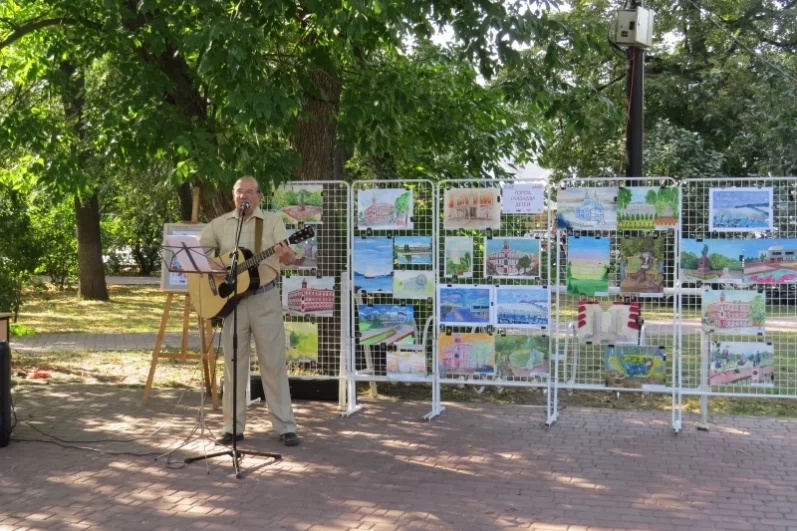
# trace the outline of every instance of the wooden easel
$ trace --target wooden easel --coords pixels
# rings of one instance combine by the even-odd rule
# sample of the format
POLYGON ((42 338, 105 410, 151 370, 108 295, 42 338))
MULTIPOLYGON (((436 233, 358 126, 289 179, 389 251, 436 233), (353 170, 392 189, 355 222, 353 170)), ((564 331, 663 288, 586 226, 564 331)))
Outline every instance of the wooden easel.
MULTIPOLYGON (((188 354, 188 343, 189 319, 191 308, 189 293, 175 292, 166 292, 167 296, 158 334, 152 356, 151 364, 143 397, 143 406, 148 404, 150 394, 158 361, 162 359, 178 359, 182 362, 189 360, 200 360, 202 364, 202 370, 205 385, 204 389, 209 389, 212 397, 213 408, 219 410, 218 390, 215 375, 216 362, 217 356, 212 344, 213 336, 212 326, 209 320, 199 318, 199 329, 201 341, 199 354, 188 354), (173 300, 175 295, 184 296, 182 336, 180 353, 163 353, 161 350, 173 300)), ((200 191, 199 186, 195 186, 193 191, 192 214, 191 223, 197 223, 198 218, 200 191)))

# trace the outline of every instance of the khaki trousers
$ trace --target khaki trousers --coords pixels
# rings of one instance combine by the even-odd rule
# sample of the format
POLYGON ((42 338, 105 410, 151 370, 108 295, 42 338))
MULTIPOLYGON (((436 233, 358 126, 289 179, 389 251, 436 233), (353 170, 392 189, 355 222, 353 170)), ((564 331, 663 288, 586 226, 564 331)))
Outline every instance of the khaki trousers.
MULTIPOLYGON (((251 339, 253 334, 260 370, 262 383, 273 427, 279 435, 297 431, 291 401, 286 364, 286 345, 281 302, 279 288, 273 288, 266 292, 248 296, 241 300, 237 307, 238 349, 237 376, 237 407, 236 430, 237 434, 244 434, 247 410, 246 397, 246 387, 249 376, 251 339)), ((225 362, 225 389, 223 400, 224 431, 232 434, 233 344, 233 313, 224 318, 222 339, 225 362)))

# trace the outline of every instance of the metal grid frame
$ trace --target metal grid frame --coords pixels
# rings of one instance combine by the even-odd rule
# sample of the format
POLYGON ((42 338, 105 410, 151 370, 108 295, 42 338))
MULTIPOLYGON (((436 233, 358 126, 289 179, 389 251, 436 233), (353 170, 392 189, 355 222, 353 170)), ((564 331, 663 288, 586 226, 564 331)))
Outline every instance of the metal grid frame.
MULTIPOLYGON (((554 410, 558 412, 558 389, 575 390, 653 393, 669 393, 672 398, 672 427, 676 432, 680 430, 682 410, 680 406, 679 377, 677 261, 681 217, 654 215, 656 222, 652 221, 644 206, 639 206, 639 214, 626 212, 622 228, 618 219, 617 230, 597 230, 586 227, 560 227, 557 217, 555 230, 556 253, 552 253, 552 266, 555 270, 555 290, 557 322, 565 323, 556 338, 556 388, 554 410), (669 384, 651 386, 643 388, 619 386, 604 374, 604 355, 608 344, 580 340, 577 333, 579 314, 587 310, 582 301, 596 301, 605 303, 609 302, 629 308, 628 315, 634 315, 633 303, 640 305, 642 321, 636 345, 664 347, 669 384), (592 296, 567 293, 568 254, 571 239, 591 238, 609 238, 608 291, 592 296), (660 251, 667 259, 658 262, 663 266, 658 269, 664 280, 663 294, 657 296, 647 293, 643 295, 621 294, 620 286, 623 281, 625 262, 622 255, 622 241, 633 238, 660 241, 660 251)), ((564 180, 556 188, 558 202, 564 189, 575 188, 590 190, 617 188, 618 197, 621 188, 651 187, 655 189, 679 190, 673 178, 589 178, 564 180)), ((629 337, 630 326, 625 332, 624 339, 629 337)))
MULTIPOLYGON (((546 182, 541 180, 501 180, 463 179, 459 180, 446 180, 438 182, 438 200, 436 213, 438 243, 437 278, 438 287, 459 286, 540 286, 548 290, 549 298, 552 285, 550 262, 550 228, 549 189, 546 182), (495 197, 499 204, 501 225, 499 229, 474 229, 468 228, 446 229, 445 210, 446 191, 458 189, 495 190, 495 197), (537 279, 488 276, 486 254, 487 240, 503 238, 533 238, 539 240, 540 256, 538 264, 539 274, 537 279), (503 212, 502 189, 504 185, 532 185, 540 187, 545 205, 543 214, 516 214, 503 212), (468 277, 446 274, 447 260, 446 253, 447 237, 471 237, 473 241, 472 256, 472 275, 468 277)), ((553 300, 551 296, 549 305, 548 326, 540 330, 486 326, 472 327, 458 327, 441 324, 439 304, 435 309, 437 324, 435 329, 434 368, 436 379, 436 389, 430 418, 440 414, 444 409, 440 403, 440 385, 465 385, 477 387, 477 392, 481 392, 484 386, 542 388, 546 395, 546 423, 550 425, 556 420, 556 412, 553 406, 555 389, 553 372, 557 366, 554 362, 553 338, 559 324, 551 307, 553 300), (440 363, 441 337, 461 333, 486 333, 501 336, 523 336, 547 338, 548 362, 548 374, 544 376, 530 373, 526 376, 513 376, 510 369, 508 375, 501 371, 503 365, 497 358, 493 374, 459 374, 455 371, 444 373, 440 363)))
MULTIPOLYGON (((797 284, 757 283, 749 276, 771 268, 768 259, 762 259, 760 253, 766 244, 758 241, 753 248, 751 240, 797 239, 797 230, 793 221, 797 215, 797 177, 758 177, 754 178, 692 178, 680 183, 683 223, 678 261, 681 286, 679 339, 681 347, 682 380, 680 392, 685 396, 700 396, 703 423, 708 422, 708 398, 712 396, 760 398, 797 398, 797 333, 790 330, 797 329, 797 284), (710 231, 710 191, 717 188, 741 188, 772 189, 772 230, 747 229, 743 232, 710 231), (750 321, 759 331, 750 336, 752 329, 730 328, 731 333, 717 332, 725 324, 712 325, 713 316, 704 322, 703 299, 706 288, 713 291, 711 302, 720 294, 755 293, 765 296, 765 321, 761 327, 750 321), (715 253, 729 258, 740 249, 738 261, 742 263, 742 278, 732 278, 739 265, 727 260, 721 276, 726 282, 711 278, 714 273, 701 274, 693 269, 696 245, 701 247, 700 252, 708 258, 708 262, 698 263, 704 273, 709 265, 714 270, 715 253), (767 352, 762 356, 756 355, 751 359, 737 356, 749 350, 725 344, 724 343, 761 343, 770 347, 751 347, 750 353, 772 349, 771 371, 767 352)), ((752 299, 746 316, 751 320, 757 295, 745 295, 740 296, 752 299)))
POLYGON ((435 206, 438 200, 437 189, 432 181, 421 179, 402 180, 366 180, 354 182, 350 202, 352 268, 350 290, 352 302, 349 315, 351 336, 349 365, 351 369, 348 379, 348 408, 346 414, 351 414, 358 410, 356 382, 370 382, 374 393, 378 382, 431 383, 432 401, 435 395, 435 375, 432 369, 434 343, 432 334, 436 293, 434 272, 437 266, 437 252, 435 206), (385 344, 364 342, 358 316, 366 308, 373 308, 379 305, 412 306, 414 321, 414 343, 385 344), (393 253, 391 282, 402 282, 415 272, 429 283, 425 294, 402 291, 398 297, 391 286, 391 293, 373 291, 384 287, 374 279, 365 279, 355 269, 357 252, 365 253, 370 246, 369 239, 379 242, 383 238, 389 240, 393 253), (379 204, 367 205, 375 199, 373 192, 377 190, 406 190, 412 192, 411 214, 406 212, 404 228, 388 228, 380 220, 379 204), (396 351, 423 352, 426 364, 426 375, 422 377, 397 374, 387 375, 387 357, 396 351), (408 249, 408 253, 400 252, 399 245, 411 245, 422 246, 428 239, 429 253, 419 247, 408 249), (402 279, 398 277, 397 272, 407 276, 402 279))

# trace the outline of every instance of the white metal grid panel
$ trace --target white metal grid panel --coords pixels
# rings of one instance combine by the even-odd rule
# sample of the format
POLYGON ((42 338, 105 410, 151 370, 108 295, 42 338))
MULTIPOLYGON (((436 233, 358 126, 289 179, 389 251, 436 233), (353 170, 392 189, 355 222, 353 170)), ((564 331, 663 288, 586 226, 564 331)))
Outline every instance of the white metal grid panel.
POLYGON ((791 398, 797 397, 797 280, 791 271, 797 268, 797 227, 794 220, 797 215, 797 178, 740 178, 696 179, 681 182, 683 214, 679 261, 682 288, 680 338, 682 354, 682 391, 683 395, 791 398), (735 206, 731 203, 740 198, 742 202, 735 206), (728 189, 732 194, 723 196, 728 189))

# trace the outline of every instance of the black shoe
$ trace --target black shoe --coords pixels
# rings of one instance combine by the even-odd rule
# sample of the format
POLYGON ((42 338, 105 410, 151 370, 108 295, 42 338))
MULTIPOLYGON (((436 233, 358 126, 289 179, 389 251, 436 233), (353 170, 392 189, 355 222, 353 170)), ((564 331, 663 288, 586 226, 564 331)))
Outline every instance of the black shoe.
MULTIPOLYGON (((216 440, 217 444, 227 445, 232 444, 233 440, 233 434, 224 432, 224 435, 216 440)), ((237 434, 234 441, 239 442, 244 439, 244 434, 237 434)))
POLYGON ((280 439, 285 446, 297 446, 301 443, 298 437, 294 432, 291 432, 280 435, 280 439))

